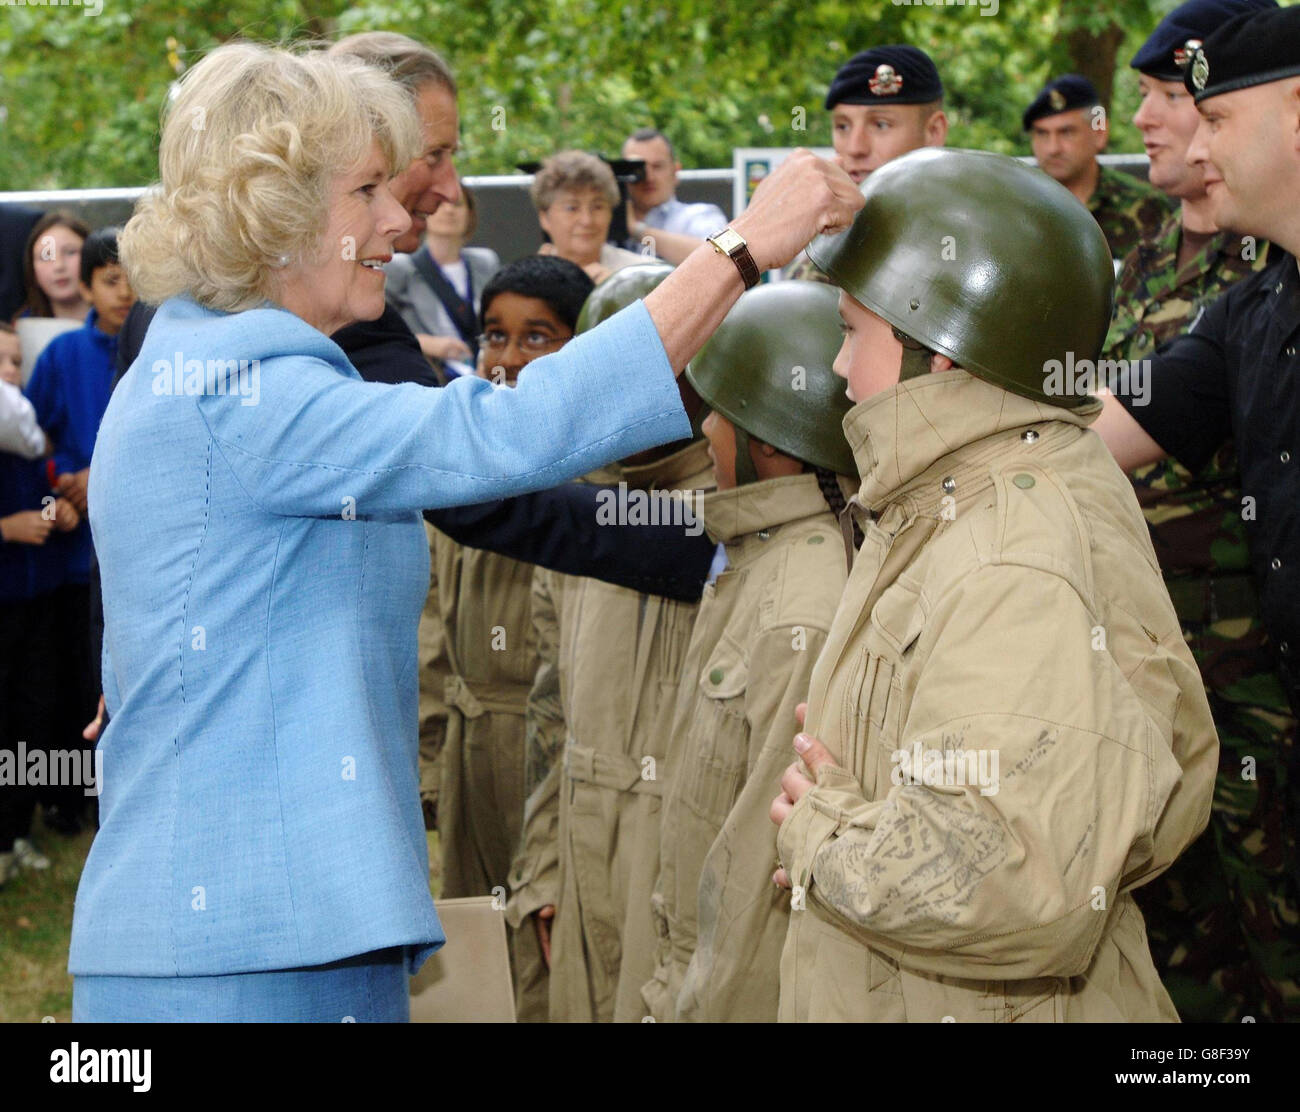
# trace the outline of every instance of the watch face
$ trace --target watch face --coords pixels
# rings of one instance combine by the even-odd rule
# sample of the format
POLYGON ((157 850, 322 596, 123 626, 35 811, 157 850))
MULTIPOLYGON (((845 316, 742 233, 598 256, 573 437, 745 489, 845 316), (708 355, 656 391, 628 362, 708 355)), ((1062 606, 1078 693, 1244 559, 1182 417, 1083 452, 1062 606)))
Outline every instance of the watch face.
POLYGON ((713 242, 720 248, 729 255, 746 246, 745 240, 733 229, 727 227, 713 237, 713 242))

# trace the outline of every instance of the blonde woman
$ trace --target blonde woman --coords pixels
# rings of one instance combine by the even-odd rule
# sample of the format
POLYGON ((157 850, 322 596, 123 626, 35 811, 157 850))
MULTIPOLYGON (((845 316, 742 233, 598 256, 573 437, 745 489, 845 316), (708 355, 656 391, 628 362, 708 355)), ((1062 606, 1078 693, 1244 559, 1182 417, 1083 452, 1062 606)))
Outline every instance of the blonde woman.
MULTIPOLYGON (((121 238, 121 258, 141 297, 161 304, 137 358, 113 395, 96 443, 89 498, 105 601, 102 825, 78 888, 69 967, 75 978, 74 1017, 84 1020, 405 1020, 408 976, 444 941, 427 885, 427 852, 418 793, 416 628, 428 581, 428 552, 419 510, 550 486, 615 458, 687 434, 674 378, 744 288, 735 263, 703 249, 654 295, 551 356, 545 374, 523 376, 513 391, 465 377, 440 390, 362 382, 329 334, 384 313, 384 264, 412 221, 389 184, 424 149, 412 94, 358 59, 233 44, 216 50, 182 77, 162 127, 159 187, 145 197, 121 238)), ((820 228, 844 228, 861 200, 837 168, 803 154, 767 182, 736 226, 760 267, 783 264, 820 228)))

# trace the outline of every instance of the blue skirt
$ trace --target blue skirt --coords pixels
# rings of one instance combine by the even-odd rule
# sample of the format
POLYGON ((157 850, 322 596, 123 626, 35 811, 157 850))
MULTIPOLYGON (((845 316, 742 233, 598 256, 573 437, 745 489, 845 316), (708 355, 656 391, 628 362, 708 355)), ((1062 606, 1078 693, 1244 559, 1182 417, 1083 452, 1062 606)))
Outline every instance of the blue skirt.
POLYGON ((320 966, 239 974, 184 977, 80 976, 74 977, 73 1022, 409 1022, 409 981, 403 947, 394 947, 320 966))

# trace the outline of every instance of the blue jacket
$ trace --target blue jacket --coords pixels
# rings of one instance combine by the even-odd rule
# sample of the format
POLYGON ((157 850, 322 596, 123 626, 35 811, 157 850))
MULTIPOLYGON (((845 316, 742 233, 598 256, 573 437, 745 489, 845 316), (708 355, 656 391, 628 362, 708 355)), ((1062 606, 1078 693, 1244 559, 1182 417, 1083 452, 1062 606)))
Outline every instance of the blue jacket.
POLYGON ((111 398, 91 470, 90 506, 105 595, 104 689, 112 720, 105 732, 101 823, 78 889, 69 965, 72 974, 203 975, 309 966, 396 945, 410 946, 412 972, 444 941, 427 884, 427 848, 418 793, 416 629, 428 587, 427 544, 419 510, 551 486, 619 457, 690 433, 662 345, 642 304, 635 305, 524 371, 515 390, 465 378, 441 390, 363 383, 336 344, 287 312, 269 307, 227 316, 178 298, 161 306, 137 359, 111 398), (220 394, 221 374, 203 377, 208 360, 259 362, 220 394))
MULTIPOLYGON (((53 590, 64 581, 71 539, 68 534, 52 531, 43 545, 37 546, 0 540, 0 605, 30 599, 53 590)), ((45 474, 45 459, 27 460, 8 452, 0 452, 0 519, 22 511, 41 511, 44 507, 42 498, 52 495, 45 474)))
MULTIPOLYGON (((98 431, 112 392, 118 337, 108 335, 97 327, 97 313, 92 309, 83 328, 56 336, 38 356, 25 392, 36 410, 37 420, 53 443, 56 474, 74 473, 90 466, 98 431)), ((78 583, 87 583, 91 541, 90 526, 85 522, 70 536, 68 578, 78 583)))

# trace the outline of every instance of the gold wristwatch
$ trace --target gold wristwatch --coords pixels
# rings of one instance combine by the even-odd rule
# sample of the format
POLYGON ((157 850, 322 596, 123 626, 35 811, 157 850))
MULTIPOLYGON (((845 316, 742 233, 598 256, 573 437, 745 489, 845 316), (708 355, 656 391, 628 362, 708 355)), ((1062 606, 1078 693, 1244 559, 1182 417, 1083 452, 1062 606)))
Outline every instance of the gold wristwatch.
POLYGON ((717 252, 730 258, 739 271, 746 289, 751 289, 760 282, 760 273, 744 238, 731 227, 726 227, 706 239, 717 252))

